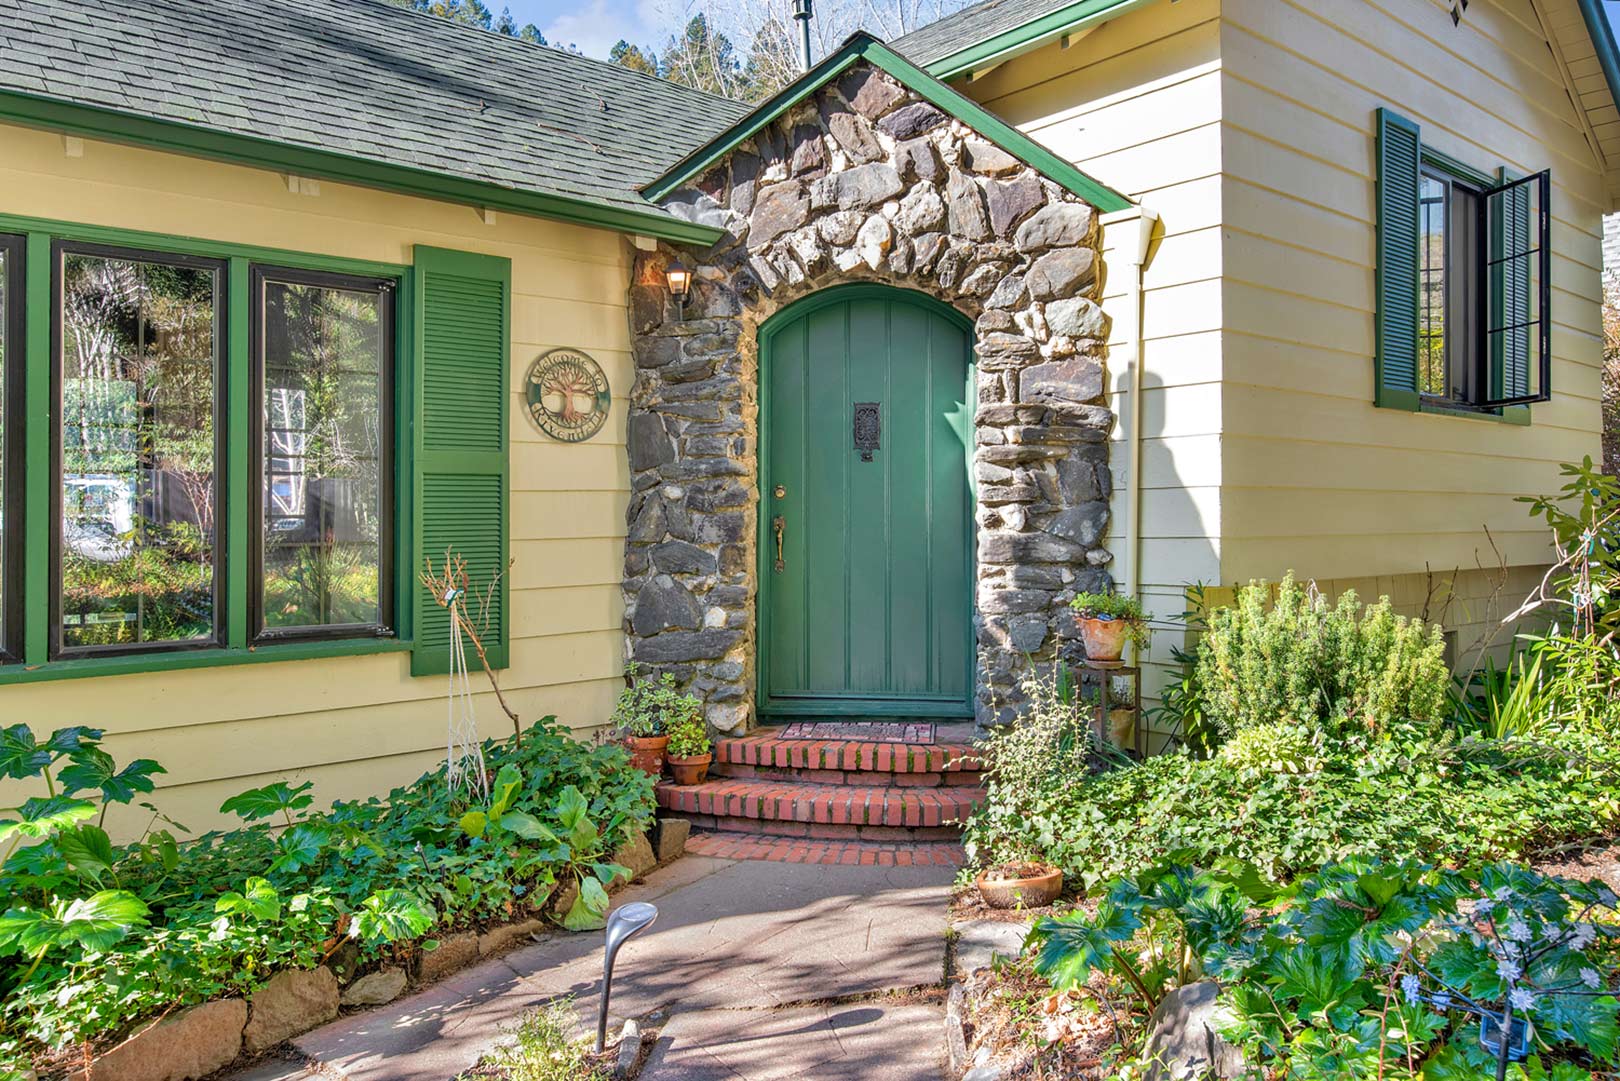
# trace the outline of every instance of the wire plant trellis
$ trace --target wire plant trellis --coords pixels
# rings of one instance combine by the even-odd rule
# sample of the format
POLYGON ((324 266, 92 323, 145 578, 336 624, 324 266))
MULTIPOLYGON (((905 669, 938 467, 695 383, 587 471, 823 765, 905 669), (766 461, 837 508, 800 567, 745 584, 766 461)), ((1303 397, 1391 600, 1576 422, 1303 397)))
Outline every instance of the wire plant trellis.
POLYGON ((507 702, 489 661, 484 640, 489 630, 491 606, 506 568, 494 574, 482 591, 473 586, 464 557, 448 548, 442 565, 436 570, 431 557, 426 557, 420 580, 439 606, 447 610, 450 620, 450 666, 447 711, 447 784, 451 792, 488 799, 488 783, 467 660, 466 642, 470 641, 499 704, 513 724, 515 743, 522 744, 519 717, 507 702))

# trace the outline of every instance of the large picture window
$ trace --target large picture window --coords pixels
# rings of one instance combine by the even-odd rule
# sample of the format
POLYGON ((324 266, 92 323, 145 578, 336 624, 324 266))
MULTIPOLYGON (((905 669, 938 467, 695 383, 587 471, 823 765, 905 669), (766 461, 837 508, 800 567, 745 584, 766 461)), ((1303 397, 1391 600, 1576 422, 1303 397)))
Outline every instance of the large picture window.
POLYGON ((23 427, 10 413, 19 412, 24 332, 24 307, 22 302, 23 240, 19 236, 0 234, 0 660, 14 660, 20 656, 21 595, 20 590, 21 548, 10 536, 21 528, 22 482, 13 473, 21 458, 23 427))
POLYGON ((217 510, 220 505, 219 426, 223 262, 117 249, 58 244, 55 253, 55 381, 60 420, 57 426, 54 641, 59 655, 219 644, 220 615, 217 510))
POLYGON ((254 378, 258 499, 255 634, 258 639, 388 633, 392 617, 390 603, 393 304, 393 284, 380 280, 262 268, 253 274, 256 322, 254 378))

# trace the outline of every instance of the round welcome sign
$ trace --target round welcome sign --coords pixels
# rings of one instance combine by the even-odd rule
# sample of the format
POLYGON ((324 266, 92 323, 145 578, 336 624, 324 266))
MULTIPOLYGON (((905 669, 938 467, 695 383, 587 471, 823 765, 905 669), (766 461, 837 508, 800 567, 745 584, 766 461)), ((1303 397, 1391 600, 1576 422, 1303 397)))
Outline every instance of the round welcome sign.
POLYGON ((606 420, 611 400, 610 388, 604 371, 594 359, 579 350, 559 347, 543 354, 531 364, 526 382, 526 400, 531 417, 542 431, 560 441, 579 442, 588 439, 600 431, 606 420))

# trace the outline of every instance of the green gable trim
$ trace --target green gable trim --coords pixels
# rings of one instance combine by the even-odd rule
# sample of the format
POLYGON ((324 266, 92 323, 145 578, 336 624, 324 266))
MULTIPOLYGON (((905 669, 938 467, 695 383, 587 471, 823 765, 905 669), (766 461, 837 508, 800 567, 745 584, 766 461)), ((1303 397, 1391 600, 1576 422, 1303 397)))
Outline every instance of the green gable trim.
POLYGON ((1126 209, 1134 205, 1128 197, 1094 179, 867 34, 857 32, 845 44, 739 122, 676 164, 672 170, 642 190, 655 203, 693 180, 752 136, 856 63, 863 60, 881 70, 924 99, 1104 213, 1126 209))
POLYGON ((1594 46, 1600 66, 1611 96, 1620 107, 1620 50, 1617 46, 1613 31, 1602 9, 1601 0, 1577 0, 1584 21, 1594 46))
POLYGON ((1116 17, 1134 8, 1142 6, 1151 0, 1078 0, 1051 13, 952 53, 929 64, 928 71, 939 79, 952 79, 1045 45, 1067 33, 1071 33, 1116 17))
POLYGON ((678 243, 712 245, 724 234, 719 230, 681 220, 651 207, 644 211, 595 203, 588 200, 524 190, 322 150, 294 146, 267 139, 222 132, 181 123, 9 91, 0 91, 0 121, 252 167, 345 183, 419 197, 553 219, 576 224, 656 237, 678 243))

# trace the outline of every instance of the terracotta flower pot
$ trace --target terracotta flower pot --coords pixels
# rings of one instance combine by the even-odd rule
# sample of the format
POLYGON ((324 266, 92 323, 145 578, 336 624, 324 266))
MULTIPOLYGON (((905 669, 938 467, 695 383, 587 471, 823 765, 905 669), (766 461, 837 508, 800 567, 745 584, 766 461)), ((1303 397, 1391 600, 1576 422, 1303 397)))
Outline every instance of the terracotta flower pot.
POLYGON ((991 879, 991 875, 1000 868, 987 868, 974 879, 983 900, 992 908, 1005 909, 1017 907, 1030 908, 1043 907, 1052 903, 1060 895, 1062 888, 1062 871, 1044 864, 1028 864, 1026 870, 1038 872, 1024 877, 991 879))
POLYGON ((702 784, 706 779, 709 767, 712 760, 712 752, 700 755, 679 757, 670 755, 666 760, 669 765, 675 784, 683 786, 702 784))
POLYGON ((1109 739, 1117 748, 1130 749, 1135 747, 1136 729, 1136 710, 1129 708, 1111 708, 1108 712, 1109 739))
POLYGON ((669 739, 668 735, 642 736, 627 736, 625 743, 631 754, 631 766, 656 776, 661 775, 665 752, 669 739))
POLYGON ((1121 659, 1125 643, 1131 627, 1131 621, 1124 619, 1103 619, 1079 616, 1077 620, 1087 657, 1093 661, 1117 661, 1121 659))

